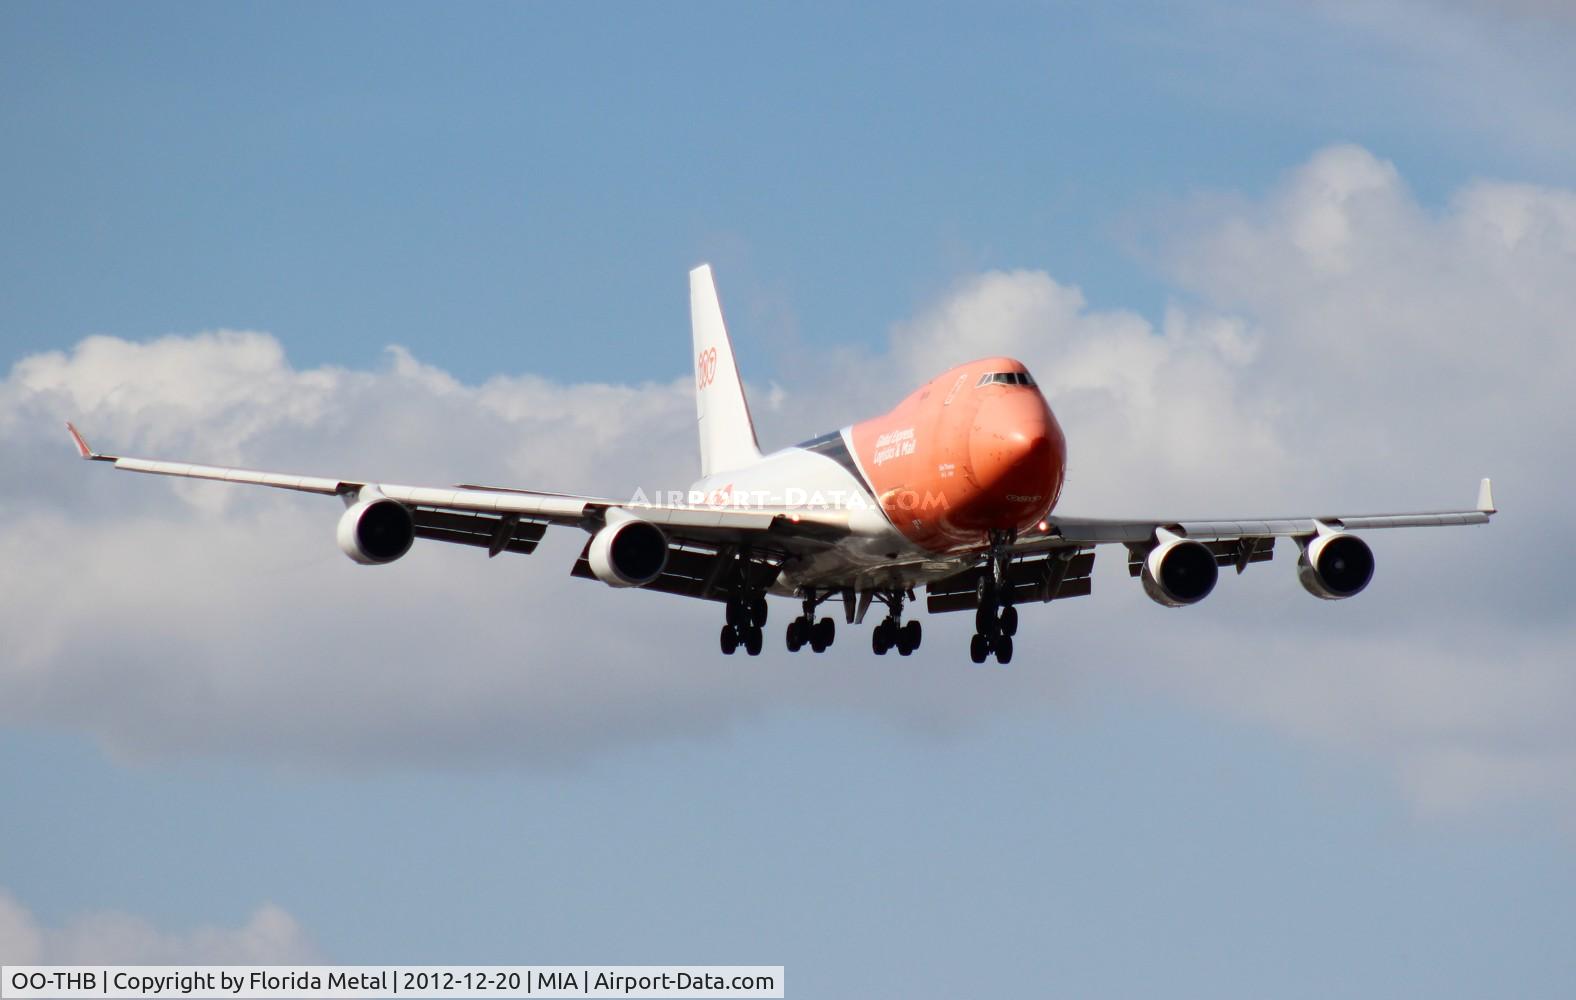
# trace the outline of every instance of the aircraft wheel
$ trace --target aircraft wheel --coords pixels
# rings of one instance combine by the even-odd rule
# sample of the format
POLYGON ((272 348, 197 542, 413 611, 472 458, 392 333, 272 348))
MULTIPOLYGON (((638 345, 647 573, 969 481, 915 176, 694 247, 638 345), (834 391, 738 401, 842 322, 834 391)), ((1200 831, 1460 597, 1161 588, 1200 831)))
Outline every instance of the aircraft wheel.
POLYGON ((786 646, 789 652, 797 652, 804 644, 802 620, 796 618, 788 623, 786 631, 786 646))
POLYGON ((970 649, 970 656, 973 663, 978 664, 983 664, 990 651, 990 644, 988 638, 984 635, 977 633, 971 638, 970 649))
POLYGON ((1001 631, 1004 636, 1011 637, 1015 635, 1018 627, 1018 614, 1014 606, 1009 605, 1000 612, 1000 623, 1001 631))
POLYGON ((981 604, 978 608, 976 614, 976 630, 979 634, 989 637, 997 633, 999 625, 995 607, 990 604, 981 604))
POLYGON ((821 648, 831 647, 835 638, 835 626, 833 620, 829 617, 824 617, 814 626, 814 639, 818 641, 821 648))
POLYGON ((907 632, 902 630, 897 630, 898 633, 895 644, 899 654, 906 657, 912 654, 914 650, 914 646, 909 642, 907 632))
POLYGON ((757 626, 751 626, 744 630, 744 645, 748 656, 757 656, 761 653, 763 646, 763 633, 761 628, 757 626))
POLYGON ((757 597, 750 604, 750 615, 753 625, 759 627, 763 626, 767 623, 768 613, 768 606, 765 597, 757 597))
POLYGON ((1010 664, 1013 654, 1013 641, 1011 637, 1006 636, 1002 636, 995 642, 995 653, 998 664, 1005 665, 1010 664))
POLYGON ((738 635, 733 626, 724 625, 721 631, 720 640, 721 652, 725 655, 732 655, 738 647, 738 635))
POLYGON ((912 620, 902 627, 902 632, 907 641, 907 644, 911 650, 916 650, 920 647, 922 639, 922 630, 921 623, 917 620, 912 620))
POLYGON ((885 655, 890 645, 885 629, 885 622, 877 625, 872 631, 871 636, 872 650, 875 655, 885 655))
POLYGON ((748 624, 745 620, 745 608, 736 600, 730 599, 725 605, 725 618, 727 626, 736 628, 748 624))

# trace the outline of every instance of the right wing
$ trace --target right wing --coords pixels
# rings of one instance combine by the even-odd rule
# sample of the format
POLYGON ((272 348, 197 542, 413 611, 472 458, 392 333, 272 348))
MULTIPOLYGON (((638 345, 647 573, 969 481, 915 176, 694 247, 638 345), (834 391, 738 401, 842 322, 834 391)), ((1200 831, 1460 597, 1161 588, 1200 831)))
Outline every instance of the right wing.
MULTIPOLYGON (((411 512, 417 538, 488 548, 490 557, 506 551, 528 554, 534 551, 549 526, 573 526, 593 533, 605 523, 609 511, 619 509, 660 527, 669 542, 668 562, 661 575, 643 588, 725 601, 741 584, 764 587, 774 580, 783 562, 798 552, 822 548, 849 534, 848 517, 845 513, 774 509, 647 504, 579 495, 467 486, 439 488, 290 474, 102 454, 92 450, 73 424, 66 423, 80 458, 109 463, 119 470, 183 478, 262 486, 339 497, 349 506, 366 496, 396 500, 411 512)), ((584 550, 572 575, 591 576, 584 550)))

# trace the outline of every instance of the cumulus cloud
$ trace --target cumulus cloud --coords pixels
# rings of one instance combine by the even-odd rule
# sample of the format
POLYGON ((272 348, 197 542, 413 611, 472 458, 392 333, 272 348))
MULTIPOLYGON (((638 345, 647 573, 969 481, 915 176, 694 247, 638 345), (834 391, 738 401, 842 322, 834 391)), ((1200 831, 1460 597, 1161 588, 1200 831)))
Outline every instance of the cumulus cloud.
POLYGON ((1119 684, 1378 761, 1418 806, 1446 811, 1503 801, 1550 803, 1573 817, 1576 681, 1565 666, 1576 643, 1563 577, 1576 549, 1557 529, 1572 482, 1560 460, 1576 422, 1576 360, 1567 319, 1576 312, 1576 193, 1521 184, 1474 182, 1438 209, 1419 204, 1395 166, 1356 146, 1321 150, 1263 199, 1208 198, 1169 219, 1165 264, 1179 295, 1159 320, 1090 305, 1078 289, 1034 270, 969 275, 916 316, 894 325, 885 351, 850 350, 828 377, 783 380, 780 411, 758 414, 768 446, 821 430, 871 403, 872 371, 892 390, 974 355, 1008 352, 1025 360, 1046 388, 1070 439, 1066 512, 1177 516, 1353 512, 1469 504, 1478 475, 1494 473, 1506 514, 1491 528, 1375 533, 1380 572, 1368 595, 1339 605, 1312 600, 1294 584, 1289 548, 1187 612, 1151 606, 1127 578, 1121 551, 1099 561, 1094 597, 1026 613, 1019 660, 1005 672, 966 667, 967 616, 932 617, 919 656, 870 662, 863 632, 846 631, 830 658, 788 657, 778 638, 789 605, 776 603, 768 654, 757 661, 716 655, 717 607, 662 595, 621 593, 566 577, 584 535, 559 529, 529 558, 425 544, 391 567, 354 567, 331 544, 338 504, 319 498, 128 476, 75 462, 57 421, 74 415, 105 449, 419 483, 478 481, 621 496, 633 488, 685 487, 695 468, 689 380, 634 385, 562 385, 524 373, 468 385, 399 349, 378 370, 295 369, 265 333, 214 333, 135 344, 104 337, 18 362, 0 386, 0 439, 15 471, 0 487, 0 555, 15 571, 0 579, 0 611, 14 650, 0 668, 0 718, 84 730, 123 756, 218 754, 317 767, 567 760, 649 740, 708 738, 759 712, 829 707, 939 734, 1015 711, 1060 711, 1097 686, 1119 684))
POLYGON ((1039 271, 994 272, 969 278, 933 308, 894 329, 890 346, 914 380, 982 354, 1014 355, 1029 364, 1070 434, 1069 500, 1090 509, 1164 501, 1170 509, 1219 501, 1220 444, 1211 437, 1214 427, 1231 427, 1235 455, 1243 469, 1279 474, 1288 457, 1270 429, 1264 401, 1240 374, 1258 352, 1257 342, 1240 318, 1169 308, 1160 327, 1127 310, 1090 310, 1081 292, 1039 271))
POLYGON ((59 927, 44 926, 30 910, 0 888, 0 960, 9 965, 50 964, 276 964, 320 961, 322 956, 292 915, 272 904, 261 905, 244 923, 235 928, 206 926, 174 931, 161 928, 143 917, 109 910, 82 915, 59 927))

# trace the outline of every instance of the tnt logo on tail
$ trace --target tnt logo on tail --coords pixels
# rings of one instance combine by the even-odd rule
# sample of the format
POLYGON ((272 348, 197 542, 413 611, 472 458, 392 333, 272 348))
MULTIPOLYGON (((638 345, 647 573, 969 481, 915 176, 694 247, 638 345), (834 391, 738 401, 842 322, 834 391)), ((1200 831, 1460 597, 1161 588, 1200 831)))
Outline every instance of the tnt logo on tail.
POLYGON ((715 381, 718 359, 716 347, 712 347, 700 352, 697 359, 697 389, 704 389, 715 381))

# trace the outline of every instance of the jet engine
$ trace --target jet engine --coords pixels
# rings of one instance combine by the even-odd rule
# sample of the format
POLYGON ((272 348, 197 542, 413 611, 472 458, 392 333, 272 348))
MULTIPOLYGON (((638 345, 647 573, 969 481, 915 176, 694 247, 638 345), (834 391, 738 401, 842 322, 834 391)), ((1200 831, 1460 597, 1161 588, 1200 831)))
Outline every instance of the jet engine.
POLYGON ((1298 574, 1301 584, 1311 595, 1328 600, 1337 600, 1351 597, 1362 591, 1371 580, 1374 569, 1374 558, 1368 545, 1358 537, 1343 532, 1325 529, 1303 548, 1298 561, 1298 574))
POLYGON ((586 557, 592 573, 602 582, 615 587, 642 587, 657 578, 665 567, 668 555, 666 535, 656 525, 615 508, 607 511, 605 525, 593 535, 586 557))
POLYGON ((338 523, 337 538, 340 549, 355 562, 366 565, 384 564, 397 560, 408 552, 415 538, 415 527, 411 512, 403 503, 381 496, 372 496, 358 501, 347 509, 338 523))
POLYGON ((1157 603, 1169 607, 1181 607, 1197 603, 1209 595, 1217 582, 1218 572, 1214 553, 1199 541, 1186 539, 1162 529, 1157 533, 1161 542, 1146 556, 1141 574, 1142 582, 1146 594, 1157 603))

